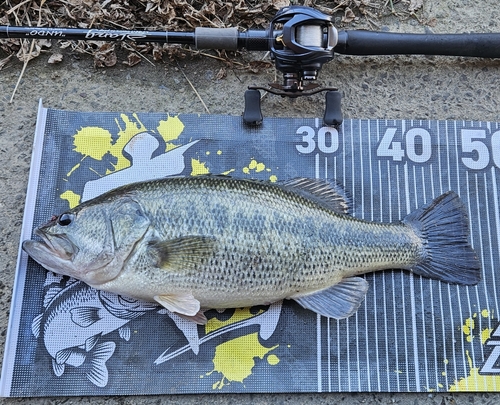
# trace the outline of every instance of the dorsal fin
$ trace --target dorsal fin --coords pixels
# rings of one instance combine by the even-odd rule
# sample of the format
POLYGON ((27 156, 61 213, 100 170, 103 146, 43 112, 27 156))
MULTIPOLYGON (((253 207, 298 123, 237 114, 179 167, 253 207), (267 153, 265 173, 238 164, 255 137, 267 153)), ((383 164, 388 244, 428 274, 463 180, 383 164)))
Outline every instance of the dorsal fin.
POLYGON ((340 185, 334 181, 322 179, 315 179, 298 177, 285 181, 280 184, 284 189, 292 191, 310 200, 314 201, 324 207, 340 214, 350 214, 351 205, 350 200, 345 191, 340 185))

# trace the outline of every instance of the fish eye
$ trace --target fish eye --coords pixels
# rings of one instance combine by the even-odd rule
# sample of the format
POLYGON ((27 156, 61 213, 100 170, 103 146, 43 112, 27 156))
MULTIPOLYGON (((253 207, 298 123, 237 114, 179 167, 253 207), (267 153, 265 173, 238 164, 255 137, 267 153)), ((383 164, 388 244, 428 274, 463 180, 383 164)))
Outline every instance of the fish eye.
POLYGON ((64 213, 60 215, 58 219, 58 224, 62 226, 67 226, 71 224, 74 218, 74 215, 70 213, 64 213))

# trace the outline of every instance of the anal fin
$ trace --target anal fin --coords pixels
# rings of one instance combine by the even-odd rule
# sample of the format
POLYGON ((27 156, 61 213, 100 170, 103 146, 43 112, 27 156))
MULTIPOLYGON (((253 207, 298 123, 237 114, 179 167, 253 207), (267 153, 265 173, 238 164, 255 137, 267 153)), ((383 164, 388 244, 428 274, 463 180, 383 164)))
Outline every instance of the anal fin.
POLYGON ((303 307, 326 317, 338 319, 344 319, 354 314, 357 310, 364 299, 368 290, 368 282, 364 279, 359 277, 345 278, 339 283, 326 289, 307 295, 295 297, 291 297, 303 307))
POLYGON ((188 316, 183 314, 177 313, 178 317, 179 316, 185 320, 192 322, 195 324, 201 325, 205 325, 208 321, 203 311, 201 309, 196 315, 192 316, 188 316))

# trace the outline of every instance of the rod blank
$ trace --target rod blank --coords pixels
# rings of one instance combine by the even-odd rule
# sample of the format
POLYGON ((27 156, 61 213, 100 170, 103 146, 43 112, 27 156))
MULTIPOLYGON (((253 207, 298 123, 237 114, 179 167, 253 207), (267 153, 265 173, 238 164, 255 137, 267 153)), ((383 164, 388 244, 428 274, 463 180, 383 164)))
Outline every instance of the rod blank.
MULTIPOLYGON (((136 42, 150 42, 191 45, 199 49, 218 49, 235 50, 244 48, 251 51, 269 51, 282 31, 250 30, 241 32, 234 28, 198 28, 193 32, 157 31, 122 30, 34 27, 0 26, 0 38, 23 38, 112 41, 128 40, 136 42)), ((386 55, 409 54, 480 57, 491 58, 500 58, 500 33, 442 34, 410 34, 353 30, 338 32, 338 42, 334 49, 335 53, 354 55, 386 55)), ((304 27, 298 26, 297 30, 300 35, 299 29, 304 27)))
POLYGON ((68 28, 27 27, 9 26, 0 26, 0 38, 19 38, 52 39, 111 41, 120 41, 127 40, 140 43, 145 42, 150 42, 176 44, 185 44, 193 46, 197 49, 216 49, 235 50, 244 48, 253 51, 269 51, 269 39, 266 30, 250 30, 246 32, 240 32, 235 28, 196 28, 194 32, 160 31, 90 29, 68 28))

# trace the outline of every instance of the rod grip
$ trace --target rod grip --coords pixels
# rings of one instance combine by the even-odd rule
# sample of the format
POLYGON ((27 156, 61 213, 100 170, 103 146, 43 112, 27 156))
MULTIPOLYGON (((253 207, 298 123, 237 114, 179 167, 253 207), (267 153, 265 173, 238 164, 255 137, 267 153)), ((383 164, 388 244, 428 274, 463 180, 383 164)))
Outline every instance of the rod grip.
POLYGON ((195 45, 196 49, 213 49, 234 50, 238 50, 238 30, 236 27, 228 28, 217 28, 197 27, 195 30, 195 45))

